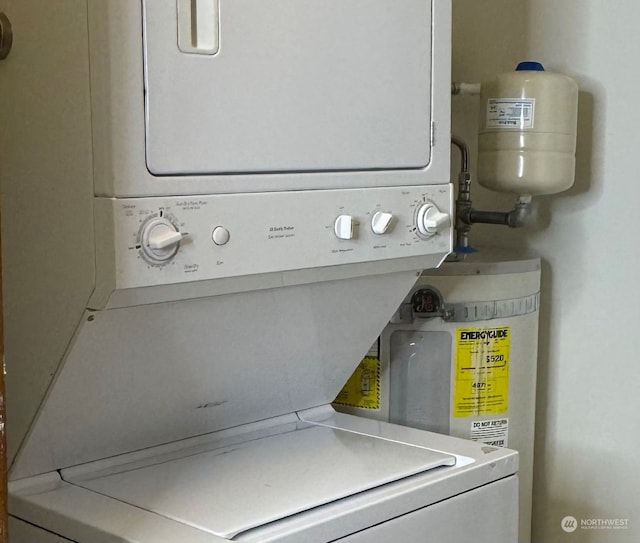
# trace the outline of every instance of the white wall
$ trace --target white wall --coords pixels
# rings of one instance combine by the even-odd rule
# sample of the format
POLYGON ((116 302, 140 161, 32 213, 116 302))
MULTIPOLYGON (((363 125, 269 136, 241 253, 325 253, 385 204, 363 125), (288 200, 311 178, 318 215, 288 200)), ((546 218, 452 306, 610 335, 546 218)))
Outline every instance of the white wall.
MULTIPOLYGON (((580 87, 579 120, 576 185, 565 194, 538 199, 538 225, 525 231, 508 231, 500 227, 475 227, 471 237, 478 246, 498 245, 518 251, 526 246, 544 258, 539 368, 533 542, 628 543, 640 541, 640 288, 639 211, 640 199, 640 36, 640 3, 635 0, 484 0, 454 0, 454 79, 473 80, 512 68, 515 61, 526 58, 542 61, 548 69, 567 73, 576 79, 580 87), (585 529, 579 526, 574 533, 564 533, 559 522, 568 514, 578 519, 628 519, 627 529, 585 529)), ((454 97, 454 131, 475 142, 476 112, 474 98, 454 97)), ((486 207, 491 201, 490 193, 474 187, 474 202, 486 207)), ((510 198, 496 197, 494 208, 510 204, 510 198)))

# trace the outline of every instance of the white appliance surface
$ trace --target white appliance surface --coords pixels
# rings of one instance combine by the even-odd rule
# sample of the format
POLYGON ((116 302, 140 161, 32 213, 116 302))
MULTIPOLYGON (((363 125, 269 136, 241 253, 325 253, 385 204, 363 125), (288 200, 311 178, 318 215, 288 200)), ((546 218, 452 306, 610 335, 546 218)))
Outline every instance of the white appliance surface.
MULTIPOLYGON (((123 197, 261 192, 266 191, 446 184, 449 179, 450 92, 450 1, 403 0, 401 4, 380 0, 327 0, 319 2, 240 0, 152 0, 143 3, 126 0, 95 0, 85 5, 91 82, 91 113, 78 111, 90 125, 93 137, 93 165, 96 195, 123 197), (211 55, 184 51, 179 29, 189 24, 188 4, 197 5, 219 16, 218 25, 210 24, 212 46, 218 37, 218 51, 211 55)), ((43 13, 49 23, 55 17, 65 26, 70 16, 61 12, 43 13)))
POLYGON ((366 350, 406 292, 416 280, 415 271, 230 294, 85 313, 66 360, 13 467, 11 479, 22 478, 235 427, 331 403, 353 369, 352 363, 366 350), (354 320, 354 307, 360 316, 354 320))
POLYGON ((155 175, 231 172, 354 170, 381 168, 423 168, 430 163, 431 112, 430 89, 432 50, 431 2, 423 0, 403 0, 401 5, 385 0, 328 0, 302 3, 298 0, 240 0, 226 1, 198 0, 198 9, 207 5, 219 14, 219 24, 209 32, 219 35, 220 48, 214 55, 185 53, 176 46, 176 30, 189 15, 180 13, 174 0, 148 0, 143 3, 145 60, 147 165, 155 175))
POLYGON ((412 543, 416 541, 416 534, 422 534, 421 543, 500 543, 508 541, 516 541, 513 525, 505 521, 513 512, 513 507, 517 499, 517 478, 513 476, 492 484, 455 496, 443 501, 338 540, 334 543, 412 543))
POLYGON ((333 428, 314 426, 287 433, 236 444, 178 459, 156 462, 152 458, 147 466, 121 467, 116 473, 91 479, 69 480, 74 484, 214 534, 230 539, 239 533, 372 488, 440 466, 455 464, 455 457, 427 449, 333 428))
POLYGON ((255 543, 325 543, 338 540, 357 541, 370 534, 373 542, 401 541, 422 533, 426 542, 485 543, 514 543, 517 532, 517 453, 508 450, 372 420, 335 413, 329 406, 298 413, 294 421, 288 416, 274 426, 251 424, 244 436, 235 430, 188 440, 10 483, 10 505, 13 516, 79 543, 223 543, 230 540, 255 543))

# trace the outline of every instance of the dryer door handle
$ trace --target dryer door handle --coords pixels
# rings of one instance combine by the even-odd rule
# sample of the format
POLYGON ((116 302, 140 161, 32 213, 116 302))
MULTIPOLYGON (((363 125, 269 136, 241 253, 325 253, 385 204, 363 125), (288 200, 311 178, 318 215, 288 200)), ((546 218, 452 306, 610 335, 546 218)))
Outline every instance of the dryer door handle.
POLYGON ((219 0, 178 0, 177 7, 178 33, 178 45, 180 50, 185 53, 194 54, 215 55, 219 49, 219 0))

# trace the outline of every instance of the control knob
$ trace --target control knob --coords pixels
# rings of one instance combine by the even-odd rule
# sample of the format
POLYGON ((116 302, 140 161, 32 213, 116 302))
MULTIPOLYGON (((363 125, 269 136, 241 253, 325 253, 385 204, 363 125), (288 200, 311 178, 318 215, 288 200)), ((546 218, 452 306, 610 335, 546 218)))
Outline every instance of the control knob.
POLYGON ((145 256, 152 261, 160 263, 168 261, 177 253, 180 243, 184 236, 172 222, 166 218, 162 217, 157 217, 147 222, 143 227, 141 233, 141 248, 145 256))
POLYGON ((392 213, 381 211, 377 211, 373 216, 371 222, 371 227, 373 232, 377 235, 383 235, 388 231, 390 226, 393 219, 392 213))
POLYGON ((428 237, 432 236, 446 228, 450 223, 449 215, 441 212, 435 204, 431 202, 426 202, 419 207, 416 217, 416 226, 420 234, 428 237))
POLYGON ((354 229, 356 222, 352 216, 348 215, 341 215, 337 217, 334 223, 334 232, 337 238, 343 240, 350 240, 354 238, 354 229))

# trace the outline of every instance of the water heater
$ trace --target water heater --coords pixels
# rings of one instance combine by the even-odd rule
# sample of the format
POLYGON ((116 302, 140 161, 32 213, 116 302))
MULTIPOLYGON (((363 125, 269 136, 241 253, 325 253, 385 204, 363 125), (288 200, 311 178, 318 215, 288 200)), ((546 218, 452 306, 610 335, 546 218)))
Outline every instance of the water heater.
POLYGON ((545 71, 541 63, 535 62, 521 62, 514 71, 502 74, 481 85, 480 129, 478 143, 478 180, 481 185, 496 191, 514 193, 520 196, 531 196, 557 193, 570 188, 574 183, 578 89, 574 80, 564 75, 545 71))
POLYGON ((337 398, 336 407, 341 411, 483 442, 489 451, 496 447, 510 447, 520 452, 520 509, 519 542, 525 543, 530 540, 534 430, 540 276, 540 259, 509 260, 491 259, 476 254, 464 262, 447 262, 438 269, 425 271, 337 398))

